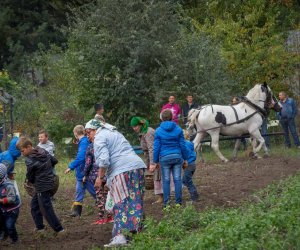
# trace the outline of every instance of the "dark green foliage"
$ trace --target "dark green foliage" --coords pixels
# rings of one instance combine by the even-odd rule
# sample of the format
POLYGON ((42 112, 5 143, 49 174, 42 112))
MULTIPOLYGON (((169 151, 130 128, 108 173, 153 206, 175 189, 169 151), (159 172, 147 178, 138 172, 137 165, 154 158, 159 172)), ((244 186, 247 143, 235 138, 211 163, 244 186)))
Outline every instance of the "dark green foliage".
POLYGON ((255 1, 242 1, 238 0, 222 1, 207 1, 199 0, 196 8, 191 9, 187 7, 187 13, 198 21, 198 28, 204 32, 214 41, 219 43, 222 52, 222 56, 228 61, 228 71, 231 75, 239 84, 237 91, 245 92, 257 82, 268 82, 276 92, 286 88, 283 83, 294 74, 300 59, 299 54, 291 53, 286 46, 287 31, 299 29, 300 13, 300 3, 294 0, 270 1, 261 0, 255 1))
POLYGON ((27 72, 28 59, 34 51, 35 53, 40 45, 47 50, 52 43, 61 45, 66 39, 58 28, 59 26, 67 23, 66 13, 70 11, 70 7, 82 5, 85 1, 81 0, 64 1, 60 0, 51 0, 47 1, 35 0, 18 1, 14 0, 0 0, 0 25, 1 29, 0 38, 0 70, 4 67, 10 71, 15 77, 19 77, 23 74, 27 72))
POLYGON ((180 5, 158 1, 145 2, 141 0, 130 2, 104 0, 88 6, 75 13, 75 17, 72 22, 68 42, 68 48, 61 56, 73 73, 74 78, 70 84, 77 89, 79 103, 83 108, 90 109, 96 101, 104 103, 108 120, 122 129, 128 128, 130 117, 137 114, 147 117, 152 124, 159 123, 159 111, 162 104, 166 102, 169 95, 174 94, 182 101, 188 92, 192 92, 202 103, 209 102, 221 102, 228 98, 229 92, 232 87, 232 83, 224 73, 225 63, 219 56, 218 49, 204 34, 200 34, 194 29, 190 19, 183 17, 180 5), (220 95, 215 90, 221 88, 225 90, 220 95))

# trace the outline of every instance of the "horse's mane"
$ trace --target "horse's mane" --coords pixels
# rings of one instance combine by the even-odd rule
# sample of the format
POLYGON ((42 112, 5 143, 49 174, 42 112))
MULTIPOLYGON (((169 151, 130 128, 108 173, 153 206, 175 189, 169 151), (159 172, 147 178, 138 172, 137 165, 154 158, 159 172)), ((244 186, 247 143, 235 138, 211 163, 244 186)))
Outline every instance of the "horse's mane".
POLYGON ((246 97, 251 100, 258 100, 260 96, 260 92, 257 91, 258 87, 260 91, 260 84, 256 84, 253 88, 248 91, 250 92, 248 92, 246 97))

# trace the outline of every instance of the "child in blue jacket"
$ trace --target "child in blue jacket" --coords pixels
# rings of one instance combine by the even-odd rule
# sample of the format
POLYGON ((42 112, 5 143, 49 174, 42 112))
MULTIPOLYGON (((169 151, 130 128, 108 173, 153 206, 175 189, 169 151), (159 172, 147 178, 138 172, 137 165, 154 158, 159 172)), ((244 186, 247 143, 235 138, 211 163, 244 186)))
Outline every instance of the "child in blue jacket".
POLYGON ((184 185, 188 188, 190 195, 192 201, 197 201, 199 197, 199 195, 195 186, 193 183, 193 182, 192 178, 195 172, 196 168, 196 162, 195 164, 196 158, 196 153, 194 149, 194 144, 189 140, 190 138, 188 133, 185 129, 184 131, 184 134, 186 146, 188 151, 188 167, 184 169, 184 174, 182 179, 183 185, 184 185))
POLYGON ((3 163, 7 165, 8 167, 8 169, 7 174, 10 179, 13 179, 14 164, 18 157, 20 157, 21 153, 20 151, 16 146, 19 139, 18 137, 13 137, 11 141, 10 142, 8 150, 4 151, 5 152, 0 153, 0 163, 3 163))
POLYGON ((66 174, 75 169, 76 177, 76 191, 75 200, 72 207, 72 211, 71 215, 72 217, 81 216, 82 210, 82 205, 85 194, 86 188, 92 197, 96 200, 96 194, 93 183, 89 180, 83 181, 84 176, 85 158, 87 148, 89 144, 88 138, 85 135, 85 130, 82 125, 78 125, 74 127, 73 131, 75 138, 79 141, 78 146, 78 151, 75 160, 70 163, 68 168, 65 172, 66 174))

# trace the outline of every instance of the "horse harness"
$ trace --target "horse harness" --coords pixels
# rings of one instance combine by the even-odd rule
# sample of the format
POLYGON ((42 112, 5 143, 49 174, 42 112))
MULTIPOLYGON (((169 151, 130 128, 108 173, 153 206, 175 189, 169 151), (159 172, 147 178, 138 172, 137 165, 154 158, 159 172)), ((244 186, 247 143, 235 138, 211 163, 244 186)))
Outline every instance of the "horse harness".
MULTIPOLYGON (((218 128, 230 126, 235 124, 239 124, 246 121, 258 113, 264 118, 265 117, 267 117, 267 111, 266 111, 257 105, 251 102, 247 97, 243 96, 241 102, 243 102, 247 104, 251 107, 255 109, 255 112, 249 115, 242 119, 239 119, 238 116, 236 109, 232 106, 229 106, 233 109, 236 119, 236 121, 231 123, 225 124, 215 127, 200 131, 196 131, 198 132, 196 133, 205 132, 209 130, 217 129, 218 128)), ((198 108, 199 112, 197 115, 196 118, 197 120, 199 116, 202 109, 208 106, 204 106, 199 109, 198 108)), ((211 103, 210 105, 212 109, 212 113, 214 112, 213 107, 211 103)))

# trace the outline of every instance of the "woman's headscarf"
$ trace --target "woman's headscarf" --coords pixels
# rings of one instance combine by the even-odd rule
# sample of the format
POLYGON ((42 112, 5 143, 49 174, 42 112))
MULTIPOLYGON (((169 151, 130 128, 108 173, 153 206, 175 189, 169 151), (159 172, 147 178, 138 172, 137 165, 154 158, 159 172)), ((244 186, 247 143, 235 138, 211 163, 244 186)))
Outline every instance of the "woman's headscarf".
POLYGON ((133 126, 141 125, 141 130, 139 131, 143 134, 147 133, 149 125, 149 122, 145 119, 141 117, 135 116, 133 117, 132 118, 130 124, 133 128, 133 126))

